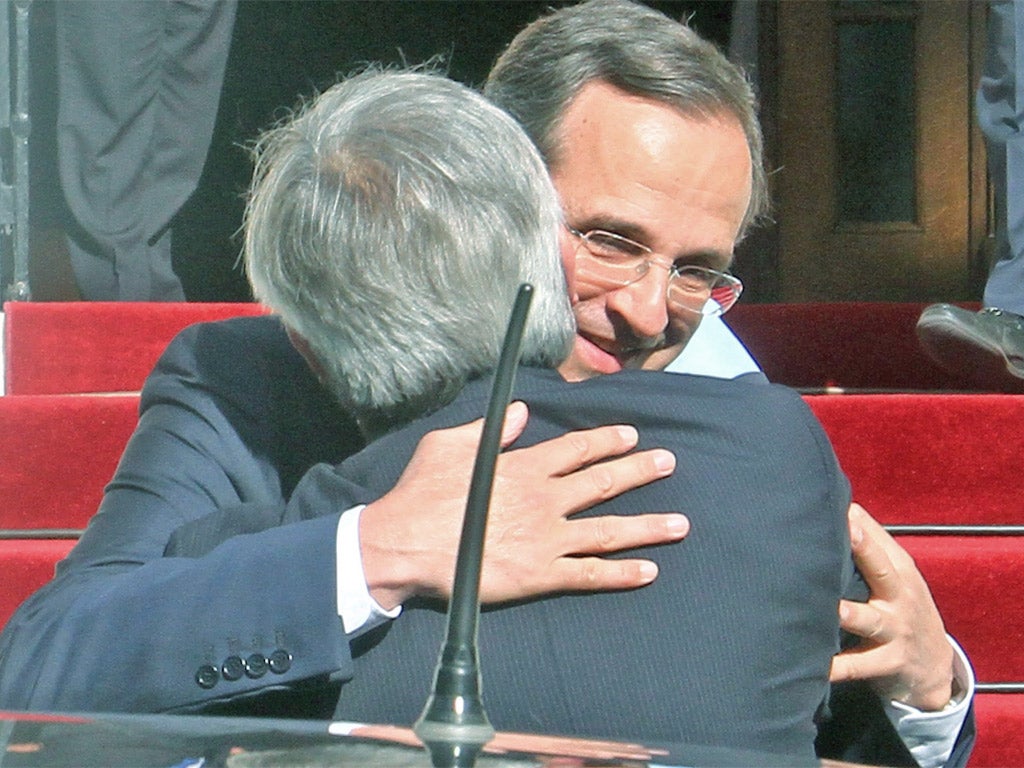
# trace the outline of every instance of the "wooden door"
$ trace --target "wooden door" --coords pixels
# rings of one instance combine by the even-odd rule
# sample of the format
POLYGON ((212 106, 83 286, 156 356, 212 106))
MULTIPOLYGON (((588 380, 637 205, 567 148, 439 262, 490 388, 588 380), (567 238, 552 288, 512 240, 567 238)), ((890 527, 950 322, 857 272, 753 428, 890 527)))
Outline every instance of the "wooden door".
POLYGON ((965 0, 882 1, 868 0, 781 0, 776 6, 775 171, 772 177, 778 245, 777 299, 784 301, 847 300, 931 301, 979 298, 988 223, 988 206, 983 147, 974 117, 973 100, 984 44, 985 3, 965 0))

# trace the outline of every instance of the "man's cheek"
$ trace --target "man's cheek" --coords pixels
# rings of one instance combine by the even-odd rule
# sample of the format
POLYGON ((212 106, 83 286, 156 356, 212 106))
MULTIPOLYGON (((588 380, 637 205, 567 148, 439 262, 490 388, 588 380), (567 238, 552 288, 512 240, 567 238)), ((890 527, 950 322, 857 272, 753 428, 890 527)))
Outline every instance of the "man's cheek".
POLYGON ((572 302, 575 303, 579 300, 576 284, 576 249, 566 233, 562 232, 559 235, 559 244, 562 264, 567 286, 568 294, 572 302))

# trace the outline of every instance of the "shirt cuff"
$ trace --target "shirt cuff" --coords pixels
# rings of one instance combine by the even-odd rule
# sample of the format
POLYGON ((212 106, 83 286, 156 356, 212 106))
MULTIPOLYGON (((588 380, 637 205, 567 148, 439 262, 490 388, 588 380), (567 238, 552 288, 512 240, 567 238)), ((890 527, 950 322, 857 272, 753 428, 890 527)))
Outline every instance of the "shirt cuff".
POLYGON ((398 616, 402 610, 400 605, 390 610, 383 609, 370 595, 362 564, 359 534, 359 518, 366 505, 359 505, 342 513, 336 531, 336 560, 337 612, 342 621, 345 633, 350 636, 360 634, 398 616))
POLYGON ((946 763, 963 726, 975 689, 975 678, 968 659, 963 651, 953 638, 946 635, 954 651, 953 671, 955 696, 942 711, 926 712, 896 701, 883 702, 886 713, 898 734, 921 768, 938 768, 946 763))

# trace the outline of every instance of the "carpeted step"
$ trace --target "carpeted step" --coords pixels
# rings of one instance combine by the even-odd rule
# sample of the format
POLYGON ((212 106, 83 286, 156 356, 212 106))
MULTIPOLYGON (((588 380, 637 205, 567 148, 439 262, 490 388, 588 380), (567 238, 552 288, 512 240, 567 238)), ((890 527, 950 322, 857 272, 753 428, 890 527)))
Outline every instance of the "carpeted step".
POLYGON ((1024 536, 984 535, 901 535, 896 538, 913 557, 929 585, 949 633, 956 638, 972 661, 978 681, 985 684, 1024 683, 1024 625, 1024 536))
POLYGON ((884 524, 981 525, 1024 525, 1024 494, 1011 492, 1019 485, 1024 454, 1024 395, 899 394, 895 395, 836 395, 806 396, 806 400, 821 421, 852 484, 854 498, 884 524))
MULTIPOLYGON (((811 390, 826 387, 897 391, 972 389, 968 380, 945 373, 922 354, 913 329, 924 303, 836 302, 796 304, 738 304, 725 318, 774 382, 811 390)), ((259 305, 246 303, 10 302, 6 306, 7 392, 17 394, 136 391, 162 349, 178 330, 190 323, 265 312, 259 305)))
POLYGON ((107 482, 111 479, 123 449, 137 422, 139 395, 58 395, 36 396, 0 396, 0 499, 0 529, 8 532, 24 529, 82 529, 96 510, 107 482))
POLYGON ((1024 693, 977 693, 974 702, 977 730, 977 742, 968 763, 969 768, 1009 768, 1013 766, 1024 766, 1024 693))
MULTIPOLYGON (((747 304, 740 302, 723 318, 742 341, 772 381, 804 389, 832 388, 901 391, 948 390, 973 390, 973 386, 968 377, 948 374, 926 357, 917 340, 915 330, 917 320, 926 303, 857 302, 819 302, 811 303, 747 304)), ((975 309, 977 304, 963 303, 966 308, 975 309)))
POLYGON ((178 331, 190 324, 236 316, 262 314, 267 311, 259 305, 247 303, 47 302, 9 302, 4 305, 5 393, 10 394, 40 394, 137 391, 162 351, 178 331))

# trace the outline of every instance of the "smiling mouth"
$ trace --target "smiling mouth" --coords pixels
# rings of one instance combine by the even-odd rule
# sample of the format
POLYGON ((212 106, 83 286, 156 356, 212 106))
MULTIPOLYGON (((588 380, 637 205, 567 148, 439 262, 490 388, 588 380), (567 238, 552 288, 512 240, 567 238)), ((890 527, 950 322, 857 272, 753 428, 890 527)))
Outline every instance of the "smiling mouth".
POLYGON ((574 347, 577 355, 590 369, 604 373, 612 373, 622 369, 624 365, 624 360, 619 354, 606 349, 596 342, 581 334, 577 334, 574 347))
POLYGON ((625 347, 607 348, 605 340, 595 340, 579 333, 577 349, 596 369, 606 372, 630 368, 639 368, 651 353, 663 348, 666 339, 662 336, 625 347))

